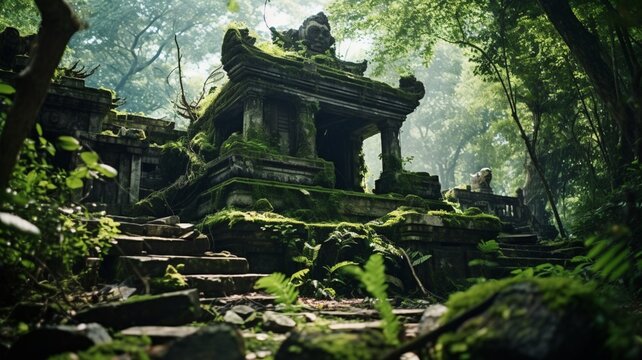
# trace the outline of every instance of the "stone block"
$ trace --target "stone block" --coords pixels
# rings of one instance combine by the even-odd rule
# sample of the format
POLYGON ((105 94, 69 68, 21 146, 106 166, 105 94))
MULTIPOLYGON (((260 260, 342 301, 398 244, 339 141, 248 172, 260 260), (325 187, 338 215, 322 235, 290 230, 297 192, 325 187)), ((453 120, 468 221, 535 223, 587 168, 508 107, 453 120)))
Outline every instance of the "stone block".
POLYGON ((83 351, 95 345, 108 343, 112 340, 105 328, 96 323, 87 323, 89 324, 47 326, 34 330, 19 338, 13 345, 10 350, 8 359, 46 359, 53 355, 69 352, 83 351))
POLYGON ((194 289, 173 292, 157 295, 145 295, 132 297, 125 301, 97 305, 81 311, 76 315, 75 320, 82 322, 95 322, 107 327, 118 330, 134 326, 151 325, 168 326, 188 324, 198 319, 201 311, 199 301, 198 292, 194 289))

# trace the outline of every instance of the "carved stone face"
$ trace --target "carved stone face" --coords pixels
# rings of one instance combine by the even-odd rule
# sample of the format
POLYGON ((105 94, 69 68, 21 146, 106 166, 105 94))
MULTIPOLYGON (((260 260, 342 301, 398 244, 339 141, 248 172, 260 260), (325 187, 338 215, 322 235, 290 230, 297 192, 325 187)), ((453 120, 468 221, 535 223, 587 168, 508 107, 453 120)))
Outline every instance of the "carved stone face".
POLYGON ((310 51, 317 53, 324 53, 331 48, 335 41, 330 32, 330 27, 314 18, 307 19, 302 28, 302 38, 310 51))

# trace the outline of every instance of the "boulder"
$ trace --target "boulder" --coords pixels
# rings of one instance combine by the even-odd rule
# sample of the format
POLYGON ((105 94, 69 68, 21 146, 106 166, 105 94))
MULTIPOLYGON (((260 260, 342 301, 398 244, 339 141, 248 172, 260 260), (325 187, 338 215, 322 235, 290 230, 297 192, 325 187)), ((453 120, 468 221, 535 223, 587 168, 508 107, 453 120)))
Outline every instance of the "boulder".
POLYGON ((343 332, 337 331, 330 332, 319 330, 306 330, 301 332, 295 331, 281 344, 275 356, 275 360, 305 359, 308 360, 365 360, 376 359, 391 349, 386 343, 383 335, 380 330, 369 330, 358 332, 343 332))
POLYGON ((108 343, 112 340, 105 328, 98 324, 94 323, 88 323, 90 324, 46 326, 30 332, 19 338, 12 346, 9 351, 8 359, 46 359, 53 355, 68 352, 72 352, 85 350, 95 345, 108 343))
POLYGON ((539 360, 552 359, 600 359, 611 358, 606 347, 607 331, 604 320, 607 316, 595 293, 594 288, 566 278, 548 278, 523 280, 511 279, 489 282, 474 286, 466 292, 453 295, 447 304, 450 309, 444 320, 448 321, 463 314, 495 293, 495 298, 481 314, 467 320, 454 332, 444 334, 439 339, 437 349, 441 349, 443 359, 535 359, 539 360))
POLYGON ((218 324, 201 328, 196 332, 177 341, 171 346, 162 358, 164 360, 201 359, 234 360, 245 360, 245 353, 244 342, 241 333, 235 328, 226 324, 218 324))
POLYGON ((79 312, 74 319, 80 322, 96 322, 113 329, 119 330, 134 326, 174 326, 186 324, 198 320, 201 312, 198 293, 196 289, 172 292, 156 295, 134 296, 125 301, 101 304, 79 312))

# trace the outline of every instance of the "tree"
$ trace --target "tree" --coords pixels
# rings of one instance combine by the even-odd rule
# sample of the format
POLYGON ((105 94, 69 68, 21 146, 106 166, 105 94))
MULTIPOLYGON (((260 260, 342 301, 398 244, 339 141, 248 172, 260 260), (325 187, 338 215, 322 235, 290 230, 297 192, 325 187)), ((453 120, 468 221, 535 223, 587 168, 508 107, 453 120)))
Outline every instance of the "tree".
POLYGON ((16 163, 20 149, 25 139, 34 126, 38 112, 44 101, 51 80, 72 35, 82 27, 81 23, 63 0, 36 0, 35 3, 41 14, 42 21, 38 35, 38 45, 26 70, 21 73, 15 80, 15 93, 12 106, 9 110, 6 121, 0 137, 0 189, 6 189, 12 171, 16 163))
MULTIPOLYGON (((148 1, 144 0, 129 1, 117 0, 86 0, 86 4, 78 6, 87 14, 89 29, 73 39, 70 46, 73 50, 72 58, 79 59, 88 66, 101 65, 95 75, 87 80, 89 86, 103 86, 115 90, 120 98, 124 98, 126 102, 122 108, 130 111, 150 113, 169 113, 170 104, 176 90, 174 86, 170 86, 166 79, 176 65, 173 47, 174 35, 179 36, 186 59, 192 63, 201 63, 210 70, 216 66, 225 27, 232 21, 245 21, 251 24, 258 23, 263 7, 263 0, 236 1, 237 6, 229 7, 236 12, 228 12, 228 4, 224 1, 211 2, 196 0, 175 1, 171 0, 148 1)), ((186 83, 195 90, 205 77, 186 83)), ((209 73, 206 68, 202 73, 209 73)))

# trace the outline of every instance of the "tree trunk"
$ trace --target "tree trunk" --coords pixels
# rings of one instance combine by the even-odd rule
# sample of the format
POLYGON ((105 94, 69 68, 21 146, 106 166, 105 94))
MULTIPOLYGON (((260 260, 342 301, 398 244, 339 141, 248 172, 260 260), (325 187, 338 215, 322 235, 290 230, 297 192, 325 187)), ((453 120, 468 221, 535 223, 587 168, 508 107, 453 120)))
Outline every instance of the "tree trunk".
POLYGON ((45 99, 50 82, 59 63, 69 40, 74 33, 81 29, 82 25, 64 0, 35 0, 36 5, 41 14, 42 21, 38 35, 37 46, 27 67, 15 80, 15 93, 12 106, 9 111, 4 129, 0 138, 0 190, 4 191, 7 186, 14 167, 17 161, 20 149, 25 139, 33 128, 39 111, 45 99))
POLYGON ((612 69, 608 66, 597 37, 585 28, 573 12, 567 0, 538 0, 541 7, 589 78, 596 92, 605 105, 612 118, 617 122, 621 132, 623 141, 621 151, 624 163, 628 164, 636 157, 642 161, 642 142, 640 138, 640 127, 638 123, 640 115, 630 104, 626 103, 629 93, 621 96, 612 69))

